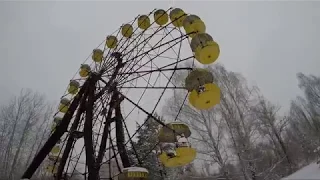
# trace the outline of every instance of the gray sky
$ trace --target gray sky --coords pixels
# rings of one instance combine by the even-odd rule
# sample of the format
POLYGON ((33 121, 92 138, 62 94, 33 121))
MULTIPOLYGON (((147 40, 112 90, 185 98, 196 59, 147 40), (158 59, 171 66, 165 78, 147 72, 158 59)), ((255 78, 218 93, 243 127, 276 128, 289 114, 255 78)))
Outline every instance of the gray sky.
MULTIPOLYGON (((73 77, 80 65, 97 45, 110 33, 114 31, 121 25, 131 20, 138 14, 145 14, 156 8, 161 8, 165 9, 169 7, 169 1, 128 1, 82 2, 0 2, 0 52, 2 56, 0 70, 0 103, 6 101, 10 95, 17 94, 21 88, 30 88, 46 94, 49 99, 58 101, 67 86, 69 79, 73 77)), ((219 62, 223 63, 229 70, 240 72, 248 79, 249 83, 257 84, 267 98, 278 104, 288 107, 289 100, 295 97, 299 92, 295 74, 300 71, 307 74, 311 73, 319 75, 319 62, 320 2, 242 2, 176 1, 175 6, 183 9, 187 12, 199 15, 206 22, 207 30, 220 45, 221 51, 219 62)))

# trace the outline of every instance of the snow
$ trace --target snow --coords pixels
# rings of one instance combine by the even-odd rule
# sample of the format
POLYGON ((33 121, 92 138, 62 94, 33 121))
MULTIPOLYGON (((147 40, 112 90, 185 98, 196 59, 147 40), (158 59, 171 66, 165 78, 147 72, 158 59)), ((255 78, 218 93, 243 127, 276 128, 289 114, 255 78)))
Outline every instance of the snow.
POLYGON ((320 180, 320 169, 319 164, 313 163, 309 165, 304 167, 296 172, 287 177, 282 179, 283 180, 320 180))
POLYGON ((146 168, 138 167, 129 167, 127 168, 123 168, 123 171, 134 172, 144 172, 148 173, 148 170, 146 168))

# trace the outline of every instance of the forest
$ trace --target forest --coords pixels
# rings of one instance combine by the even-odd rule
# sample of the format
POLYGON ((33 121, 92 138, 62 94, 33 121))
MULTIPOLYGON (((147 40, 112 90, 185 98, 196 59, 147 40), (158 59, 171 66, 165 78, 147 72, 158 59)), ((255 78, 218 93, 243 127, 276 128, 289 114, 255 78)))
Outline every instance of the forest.
MULTIPOLYGON (((162 112, 154 115, 166 122, 170 122, 179 110, 178 121, 188 124, 192 131, 192 137, 189 139, 193 147, 197 149, 198 155, 196 160, 188 166, 174 169, 162 168, 158 163, 156 153, 148 153, 156 142, 158 123, 152 119, 148 120, 146 126, 141 127, 135 142, 139 156, 144 158, 144 165, 149 171, 150 179, 155 180, 192 179, 213 180, 279 180, 306 165, 318 160, 320 153, 320 77, 297 72, 298 85, 302 93, 291 100, 289 109, 284 114, 280 112, 281 106, 268 100, 261 92, 258 87, 248 85, 247 81, 241 74, 227 70, 222 64, 214 64, 207 69, 213 73, 215 82, 221 89, 221 103, 208 111, 198 111, 192 108, 188 103, 184 103, 185 97, 181 90, 175 90, 162 112)), ((18 180, 50 134, 52 119, 56 107, 53 103, 48 101, 44 95, 29 89, 23 89, 17 96, 12 97, 10 101, 1 103, 0 112, 0 180, 18 180)), ((183 86, 185 74, 177 73, 173 79, 174 84, 183 86)), ((44 168, 39 168, 32 179, 44 179, 44 168)), ((132 161, 135 161, 135 157, 131 157, 132 161)), ((80 177, 73 177, 74 180, 80 177)))

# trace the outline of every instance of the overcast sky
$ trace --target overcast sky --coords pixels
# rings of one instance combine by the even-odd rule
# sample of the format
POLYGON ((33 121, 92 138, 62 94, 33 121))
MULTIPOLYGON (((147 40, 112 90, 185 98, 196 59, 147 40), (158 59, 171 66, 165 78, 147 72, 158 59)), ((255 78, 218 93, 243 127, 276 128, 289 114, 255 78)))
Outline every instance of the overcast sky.
MULTIPOLYGON (((75 2, 24 2, 0 2, 0 52, 1 56, 0 75, 0 103, 5 102, 10 95, 17 94, 21 88, 30 88, 46 94, 49 99, 58 101, 66 88, 70 78, 75 74, 81 64, 96 46, 110 33, 114 31, 121 25, 131 20, 138 14, 145 14, 156 8, 168 9, 170 1, 135 1, 75 2)), ((196 1, 175 1, 175 6, 183 9, 187 12, 199 15, 206 22, 207 30, 220 45, 221 51, 219 62, 225 65, 230 70, 242 73, 250 83, 257 84, 267 98, 287 108, 290 100, 300 92, 297 86, 296 73, 301 72, 319 75, 320 61, 319 49, 320 35, 320 2, 228 2, 196 1)))

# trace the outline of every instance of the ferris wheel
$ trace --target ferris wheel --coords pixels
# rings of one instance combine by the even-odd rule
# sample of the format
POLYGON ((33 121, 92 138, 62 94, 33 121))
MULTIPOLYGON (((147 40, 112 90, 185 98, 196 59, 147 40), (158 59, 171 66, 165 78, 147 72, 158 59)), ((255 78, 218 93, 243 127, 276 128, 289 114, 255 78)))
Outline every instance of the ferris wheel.
MULTIPOLYGON (((101 167, 112 160, 116 162, 118 169, 117 173, 109 172, 109 176, 103 179, 114 179, 125 180, 148 179, 148 169, 143 168, 143 156, 138 163, 132 163, 128 154, 129 149, 135 149, 133 144, 134 136, 139 129, 133 132, 132 127, 138 120, 142 126, 151 119, 159 123, 157 147, 153 148, 158 151, 157 155, 160 164, 165 167, 177 167, 184 166, 192 162, 196 157, 196 152, 187 139, 192 134, 187 124, 177 122, 175 118, 170 122, 165 123, 153 115, 165 103, 166 95, 176 89, 186 89, 186 102, 190 103, 195 109, 202 110, 211 108, 220 102, 220 89, 213 82, 213 75, 204 68, 194 68, 196 64, 209 65, 216 61, 220 53, 219 46, 207 32, 204 21, 194 14, 188 14, 180 8, 171 8, 167 10, 156 9, 148 14, 136 16, 134 20, 124 24, 112 34, 108 35, 100 46, 94 49, 89 57, 80 67, 74 78, 70 80, 68 87, 60 102, 57 113, 54 118, 50 136, 33 160, 23 175, 22 179, 30 179, 41 164, 45 166, 47 173, 58 180, 67 179, 77 173, 89 180, 95 180, 102 179, 100 175, 101 167), (180 87, 172 81, 173 75, 179 71, 187 71, 184 86, 180 87), (191 62, 194 67, 185 67, 185 62, 191 62)), ((153 153, 152 148, 149 153, 153 153)))

